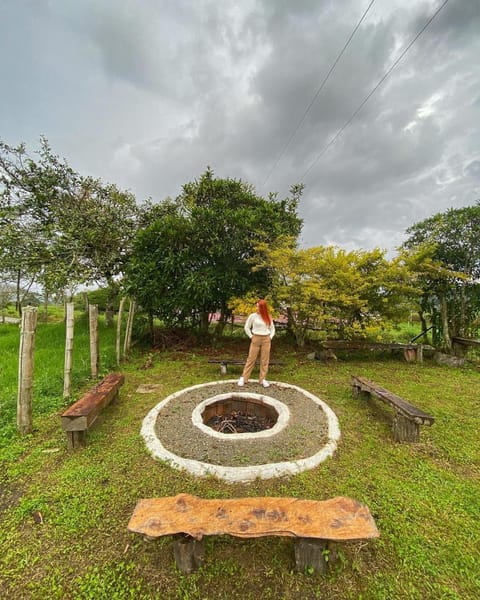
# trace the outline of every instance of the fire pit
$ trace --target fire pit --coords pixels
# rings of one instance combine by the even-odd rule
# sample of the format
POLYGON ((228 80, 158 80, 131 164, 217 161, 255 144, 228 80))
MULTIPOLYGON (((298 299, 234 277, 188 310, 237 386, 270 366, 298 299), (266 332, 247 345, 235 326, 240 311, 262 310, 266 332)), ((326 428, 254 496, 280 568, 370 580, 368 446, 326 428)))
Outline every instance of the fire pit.
POLYGON ((285 427, 290 417, 290 412, 286 405, 271 397, 260 394, 243 392, 232 392, 214 396, 199 403, 192 413, 192 421, 194 425, 207 434, 223 439, 232 436, 236 439, 253 439, 275 435, 285 427))
POLYGON ((239 390, 235 380, 224 380, 193 386, 173 393, 154 407, 144 419, 141 432, 152 456, 170 464, 174 468, 187 471, 196 476, 215 476, 230 482, 243 482, 295 474, 316 467, 334 453, 340 433, 336 416, 327 404, 302 388, 281 382, 271 382, 267 397, 261 385, 251 380, 247 390, 239 390), (246 432, 238 423, 243 420, 263 422, 265 429, 250 428, 246 432))

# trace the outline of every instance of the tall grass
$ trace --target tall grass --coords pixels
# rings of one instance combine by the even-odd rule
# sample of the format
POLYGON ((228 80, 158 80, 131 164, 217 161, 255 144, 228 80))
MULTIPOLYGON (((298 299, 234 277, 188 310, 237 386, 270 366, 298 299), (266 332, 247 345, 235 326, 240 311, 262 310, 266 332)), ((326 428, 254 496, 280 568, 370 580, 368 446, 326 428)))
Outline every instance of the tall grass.
MULTIPOLYGON (((63 397, 63 380, 65 337, 65 323, 61 320, 51 323, 38 322, 35 340, 33 400, 33 418, 39 415, 46 414, 60 410, 65 404, 63 397)), ((18 358, 20 335, 19 325, 0 324, 0 354, 1 358, 0 379, 0 447, 6 443, 16 434, 16 417, 18 358)), ((84 313, 77 313, 75 319, 72 377, 72 386, 75 391, 90 378, 90 359, 88 319, 84 313)), ((115 328, 106 327, 103 317, 99 318, 99 349, 101 374, 115 367, 115 328)))

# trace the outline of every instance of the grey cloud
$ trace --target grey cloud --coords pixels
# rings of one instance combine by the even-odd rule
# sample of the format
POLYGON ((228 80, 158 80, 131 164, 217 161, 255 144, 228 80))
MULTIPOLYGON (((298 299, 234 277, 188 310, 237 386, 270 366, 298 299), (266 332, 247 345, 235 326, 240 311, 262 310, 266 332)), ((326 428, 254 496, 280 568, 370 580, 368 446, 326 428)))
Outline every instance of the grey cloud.
POLYGON ((283 197, 315 161, 305 180, 306 188, 299 210, 305 221, 302 243, 309 246, 332 242, 352 247, 395 247, 409 225, 435 212, 474 203, 479 196, 478 142, 480 122, 479 23, 475 0, 451 1, 340 136, 317 161, 317 157, 440 3, 436 1, 396 0, 375 3, 292 142, 264 185, 268 173, 367 4, 355 1, 233 0, 166 1, 144 0, 140 3, 123 0, 53 0, 42 2, 26 1, 0 5, 0 75, 7 84, 0 98, 0 127, 5 141, 35 145, 40 134, 46 134, 56 152, 65 156, 74 168, 133 190, 140 201, 151 195, 156 200, 180 194, 182 184, 200 175, 209 164, 219 176, 241 178, 253 183, 262 194, 277 190, 283 197))

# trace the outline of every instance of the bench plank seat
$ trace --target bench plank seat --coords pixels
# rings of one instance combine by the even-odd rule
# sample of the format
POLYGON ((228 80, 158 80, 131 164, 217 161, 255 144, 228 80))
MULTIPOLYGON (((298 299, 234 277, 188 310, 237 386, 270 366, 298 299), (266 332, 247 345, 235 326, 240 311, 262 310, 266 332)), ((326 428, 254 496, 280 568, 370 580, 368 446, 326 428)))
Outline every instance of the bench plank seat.
POLYGON ((397 350, 402 350, 404 358, 408 362, 416 361, 423 362, 423 349, 433 349, 432 347, 423 344, 403 343, 376 343, 359 340, 326 340, 321 343, 321 347, 326 350, 343 350, 347 351, 366 350, 374 351, 397 350))
POLYGON ((369 395, 372 394, 393 408, 397 414, 393 424, 394 436, 397 441, 418 441, 419 437, 419 425, 433 425, 435 418, 405 400, 366 378, 358 376, 352 376, 353 393, 357 396, 362 392, 369 395))
MULTIPOLYGON (((208 360, 208 363, 220 364, 220 370, 222 374, 226 374, 227 370, 227 365, 244 365, 247 359, 241 360, 243 359, 229 358, 214 358, 208 360)), ((284 365, 285 363, 280 361, 274 360, 269 360, 269 366, 276 365, 284 365)), ((259 363, 257 360, 256 364, 258 365, 259 363)))
MULTIPOLYGON (((141 534, 151 539, 167 535, 177 536, 174 551, 179 569, 189 572, 198 567, 202 560, 203 553, 198 544, 204 536, 225 534, 242 538, 254 538, 266 536, 285 536, 308 540, 310 545, 307 554, 311 557, 311 543, 317 541, 319 569, 323 573, 326 567, 322 557, 328 541, 340 541, 378 538, 379 533, 367 506, 349 498, 339 497, 324 501, 269 497, 257 498, 203 499, 186 494, 180 494, 174 497, 142 499, 138 501, 128 525, 128 531, 141 534), (185 563, 185 546, 190 543, 188 557, 185 563)), ((301 564, 304 553, 301 544, 296 550, 297 566, 302 569, 306 566, 301 564)))
POLYGON ((83 433, 92 426, 101 411, 106 406, 115 398, 117 397, 119 389, 124 384, 124 377, 122 374, 114 373, 107 376, 97 385, 64 411, 61 416, 62 429, 66 432, 69 442, 69 446, 73 448, 79 445, 84 445, 85 440, 83 433))

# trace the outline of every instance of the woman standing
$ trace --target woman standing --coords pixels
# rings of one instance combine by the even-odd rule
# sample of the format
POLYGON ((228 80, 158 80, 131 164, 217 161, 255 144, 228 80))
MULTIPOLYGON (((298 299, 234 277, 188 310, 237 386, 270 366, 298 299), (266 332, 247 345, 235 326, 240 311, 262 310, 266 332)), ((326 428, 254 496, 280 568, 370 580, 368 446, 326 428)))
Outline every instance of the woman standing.
POLYGON ((249 315, 245 324, 244 328, 247 335, 251 340, 249 352, 243 372, 238 382, 238 386, 243 387, 248 381, 251 373, 255 365, 256 360, 260 352, 260 368, 259 383, 265 387, 270 387, 269 383, 265 378, 268 371, 271 342, 271 340, 275 334, 275 329, 273 321, 269 313, 265 300, 259 300, 257 303, 257 311, 249 315))

